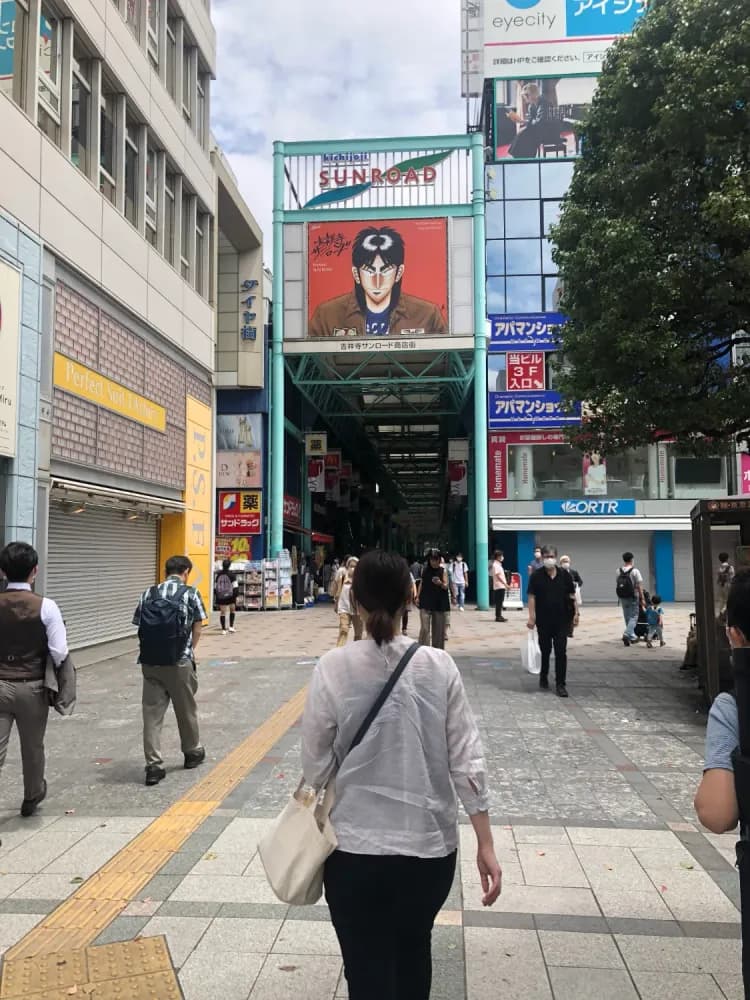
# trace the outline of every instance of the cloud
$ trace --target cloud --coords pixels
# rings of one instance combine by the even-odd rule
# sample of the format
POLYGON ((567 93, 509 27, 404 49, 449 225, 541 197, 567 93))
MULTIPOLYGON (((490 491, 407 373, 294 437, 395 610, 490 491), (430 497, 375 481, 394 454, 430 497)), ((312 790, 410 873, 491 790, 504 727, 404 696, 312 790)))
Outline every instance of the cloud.
POLYGON ((465 110, 460 95, 460 4, 455 0, 386 0, 357 5, 348 0, 325 0, 315 5, 306 0, 279 0, 262 4, 257 0, 214 0, 211 11, 218 35, 218 77, 212 93, 212 127, 237 176, 243 196, 264 230, 266 263, 271 263, 272 144, 275 139, 301 140, 458 133, 465 131, 465 110))

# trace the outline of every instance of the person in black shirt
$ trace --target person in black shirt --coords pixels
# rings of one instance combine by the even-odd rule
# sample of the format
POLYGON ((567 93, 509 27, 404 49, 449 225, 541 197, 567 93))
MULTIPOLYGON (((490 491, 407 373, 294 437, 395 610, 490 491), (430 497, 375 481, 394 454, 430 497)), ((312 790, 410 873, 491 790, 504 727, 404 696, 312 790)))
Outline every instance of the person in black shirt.
POLYGON ((550 656, 554 644, 556 691, 559 697, 568 697, 566 686, 567 660, 567 642, 570 623, 578 625, 578 614, 575 602, 575 585, 569 572, 558 567, 557 550, 552 546, 545 546, 542 551, 543 568, 533 572, 529 581, 528 589, 529 629, 537 628, 542 659, 539 687, 546 691, 549 687, 550 656))
POLYGON ((427 560, 418 583, 418 591, 417 595, 421 624, 419 640, 422 645, 430 645, 435 648, 443 649, 445 645, 446 621, 450 608, 449 587, 447 569, 441 565, 441 552, 437 549, 430 549, 427 560))
POLYGON ((216 575, 214 588, 220 613, 220 622, 222 635, 226 635, 226 615, 229 611, 229 630, 231 634, 235 632, 236 599, 239 586, 236 575, 230 570, 231 562, 228 558, 222 562, 222 570, 216 575))

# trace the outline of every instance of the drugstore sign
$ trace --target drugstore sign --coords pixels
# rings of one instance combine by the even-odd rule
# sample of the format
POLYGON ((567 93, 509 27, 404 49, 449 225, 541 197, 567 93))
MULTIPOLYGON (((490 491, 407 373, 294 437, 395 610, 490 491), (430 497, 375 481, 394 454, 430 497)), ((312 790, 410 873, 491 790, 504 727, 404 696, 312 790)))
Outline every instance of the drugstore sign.
POLYGON ((262 496, 261 491, 219 491, 218 518, 218 534, 223 535, 261 535, 262 515, 262 496))

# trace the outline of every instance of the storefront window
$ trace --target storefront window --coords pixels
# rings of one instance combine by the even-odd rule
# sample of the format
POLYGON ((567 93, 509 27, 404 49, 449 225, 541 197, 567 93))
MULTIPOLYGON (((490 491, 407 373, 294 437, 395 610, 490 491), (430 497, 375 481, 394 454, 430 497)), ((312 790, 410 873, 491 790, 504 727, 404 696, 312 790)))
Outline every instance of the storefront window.
POLYGON ((702 499, 728 494, 728 467, 726 458, 719 456, 695 456, 670 447, 669 468, 669 494, 675 499, 702 499))
POLYGON ((565 443, 550 445, 515 445, 508 448, 508 499, 546 500, 573 499, 584 497, 597 497, 615 499, 645 499, 648 495, 648 453, 646 448, 636 449, 623 455, 603 456, 597 453, 587 455, 565 443))

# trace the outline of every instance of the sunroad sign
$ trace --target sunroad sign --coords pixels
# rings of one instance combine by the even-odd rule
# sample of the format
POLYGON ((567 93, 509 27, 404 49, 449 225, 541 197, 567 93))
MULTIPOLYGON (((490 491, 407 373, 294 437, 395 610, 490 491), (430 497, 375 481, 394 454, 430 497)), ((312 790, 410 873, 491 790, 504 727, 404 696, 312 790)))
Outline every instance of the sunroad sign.
POLYGON ((569 500, 548 500, 543 503, 543 516, 574 516, 578 517, 625 516, 636 516, 636 500, 608 499, 571 499, 569 500))

